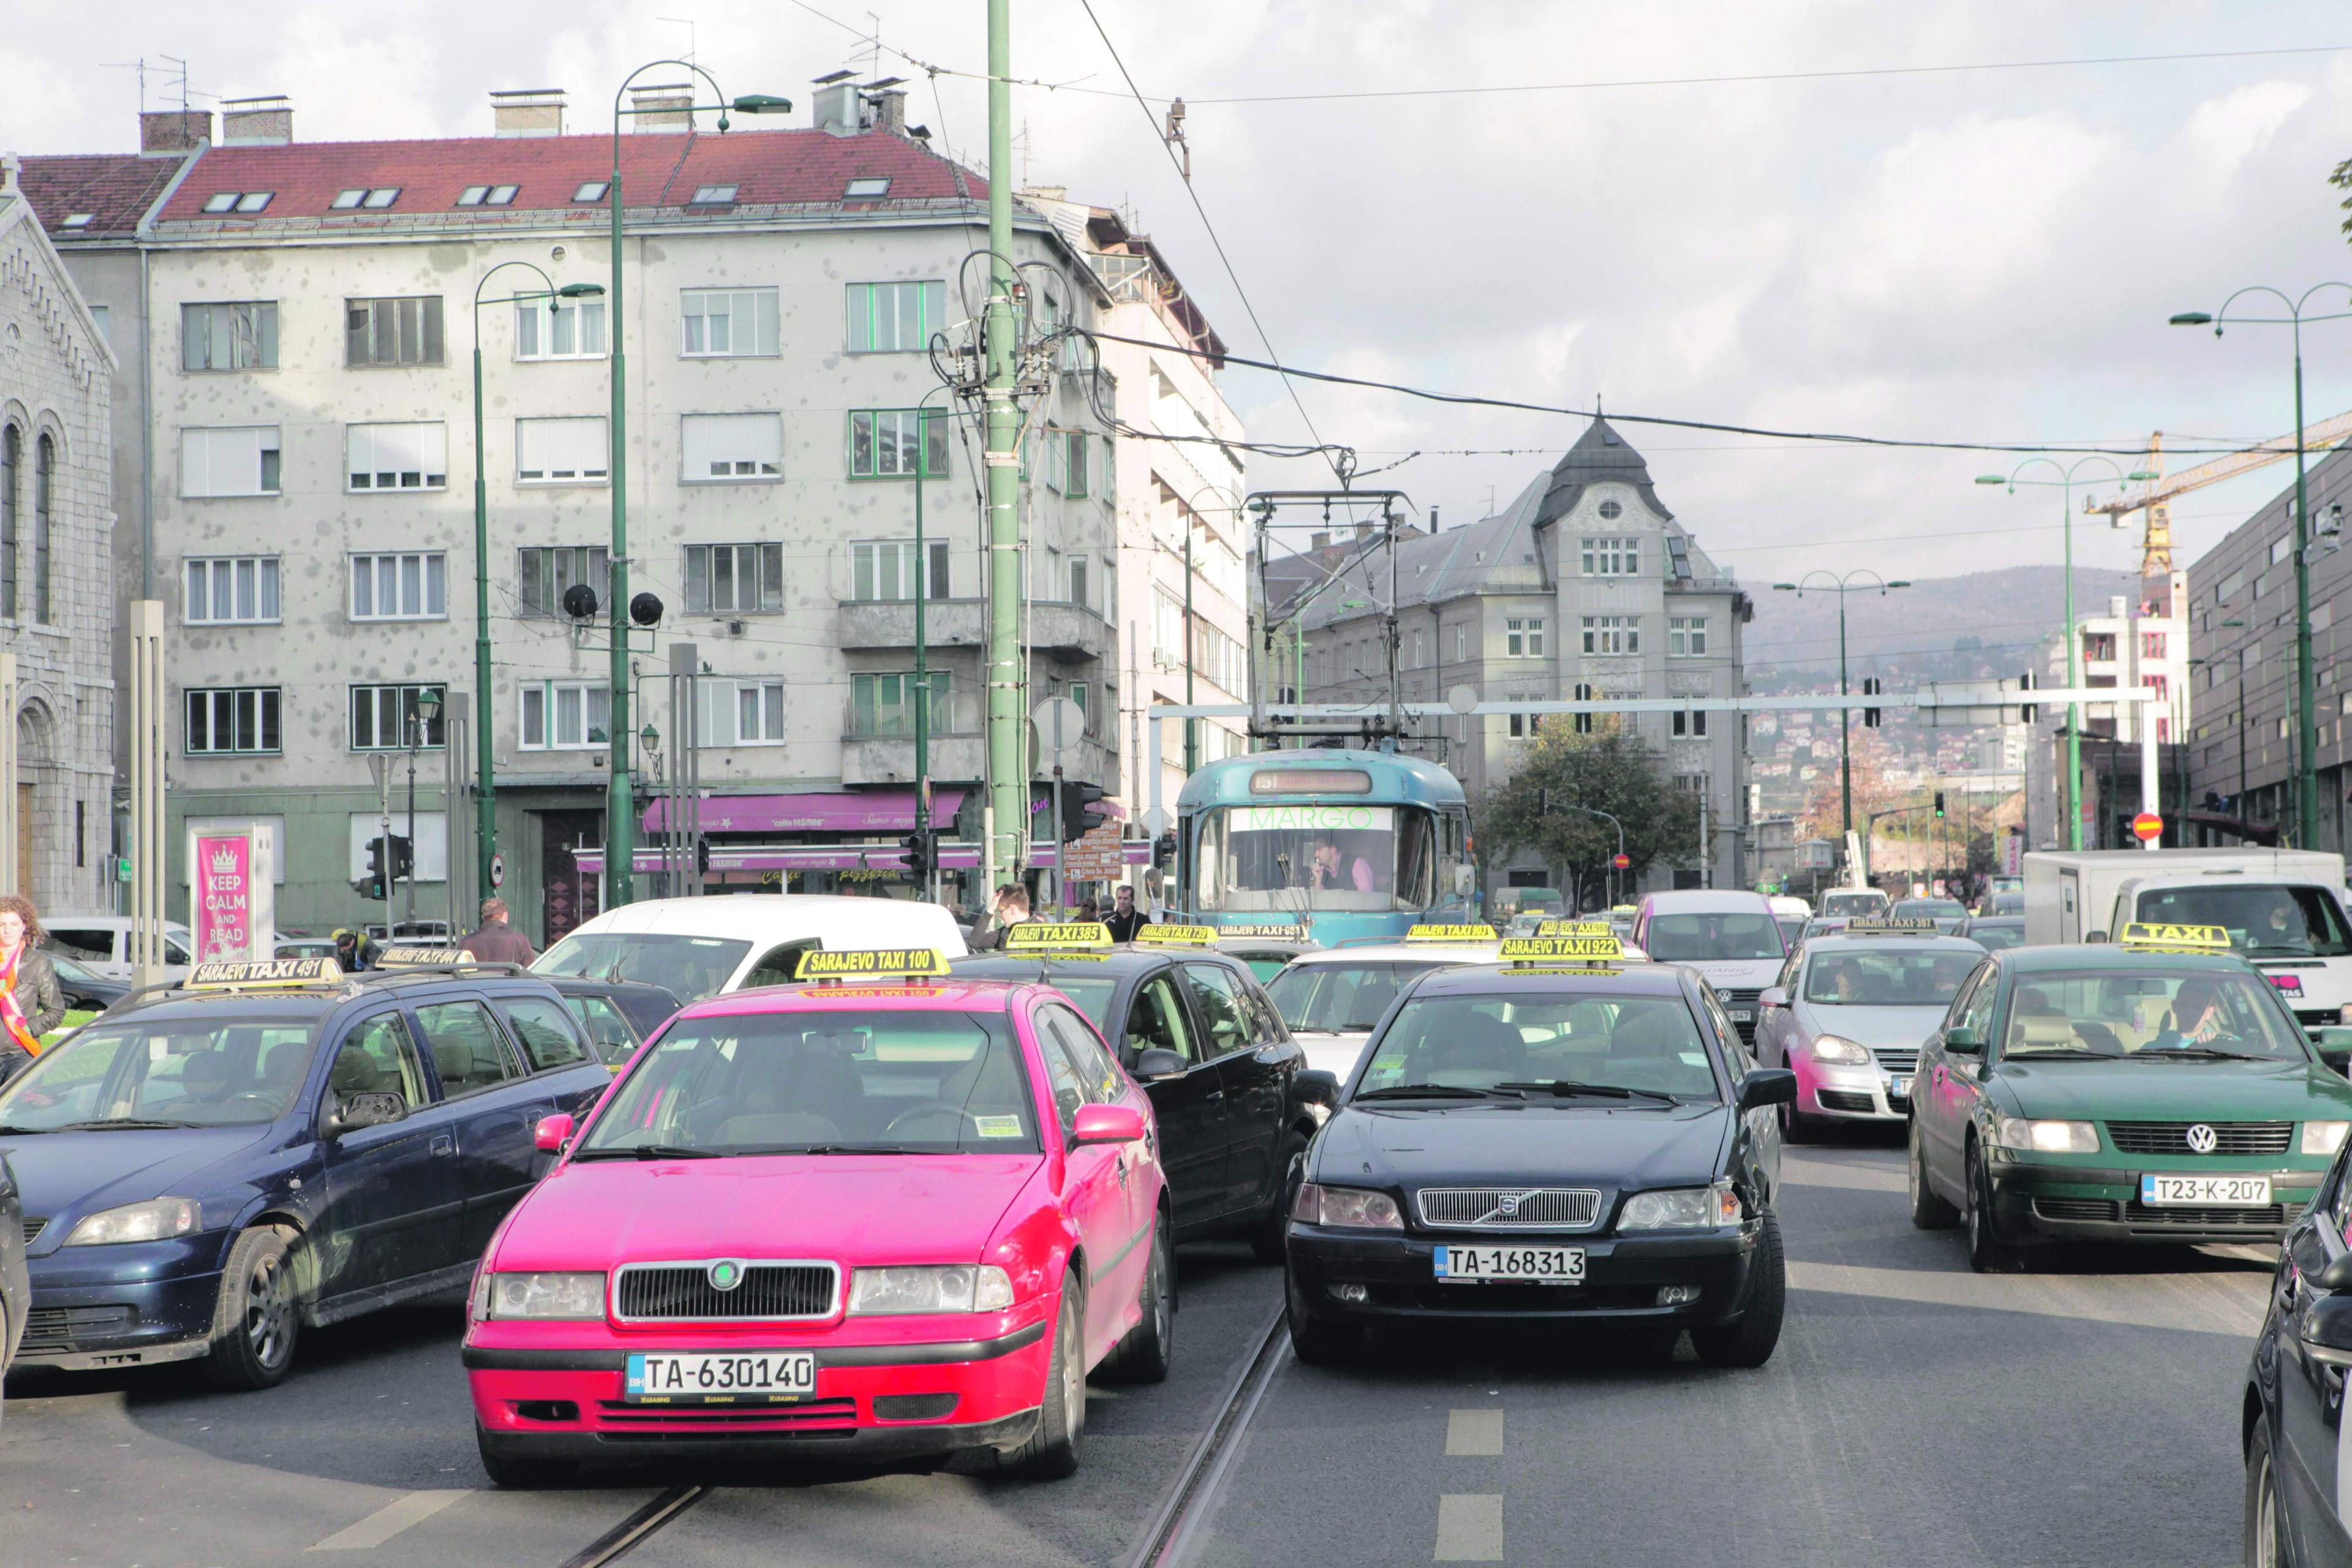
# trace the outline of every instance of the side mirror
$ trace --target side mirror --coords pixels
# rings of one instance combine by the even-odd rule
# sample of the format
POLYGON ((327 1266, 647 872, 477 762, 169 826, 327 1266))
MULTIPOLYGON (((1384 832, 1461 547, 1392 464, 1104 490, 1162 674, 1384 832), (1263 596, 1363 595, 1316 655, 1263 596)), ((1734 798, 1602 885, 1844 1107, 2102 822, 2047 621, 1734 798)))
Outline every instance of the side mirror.
POLYGON ((1132 1071, 1134 1077, 1141 1082, 1182 1077, 1185 1067, 1182 1058, 1172 1050, 1156 1047, 1142 1050, 1136 1058, 1132 1071))
POLYGON ((1739 1084, 1737 1096, 1738 1109, 1742 1112, 1768 1106, 1795 1103, 1798 1089, 1796 1075, 1790 1070, 1780 1068, 1758 1068, 1748 1073, 1739 1084))
POLYGON ((1787 1006, 1789 999, 1785 988, 1778 986, 1764 988, 1758 998, 1759 1005, 1765 1009, 1782 1008, 1787 1006))
POLYGON ((2109 942, 2109 937, 2107 932, 2104 931, 2094 931, 2085 934, 2084 940, 2086 944, 2102 944, 2109 942))
POLYGON ((2352 1250, 2340 1254, 2310 1276, 2310 1282, 2315 1289, 2333 1294, 2352 1292, 2352 1250))
POLYGON ((2352 1026, 2323 1026, 2312 1032, 2315 1049, 2326 1065, 2341 1074, 2352 1075, 2352 1026))
POLYGON ((1328 1070, 1308 1068, 1301 1070, 1295 1079, 1295 1095, 1299 1102, 1312 1108, 1319 1108, 1325 1114, 1339 1106, 1343 1098, 1343 1085, 1339 1076, 1328 1070))
MULTIPOLYGON (((1073 1147, 1091 1144, 1140 1142, 1146 1133, 1143 1113, 1135 1106, 1120 1104, 1090 1104, 1080 1107, 1074 1121, 1070 1142, 1073 1147)), ((551 1118, 550 1121, 568 1121, 569 1118, 551 1118)))
POLYGON ((559 1113, 541 1119, 536 1125, 533 1135, 535 1149, 544 1152, 561 1152, 572 1136, 575 1124, 574 1118, 569 1113, 559 1113))
POLYGON ((331 1138, 370 1127, 394 1123, 404 1120, 407 1114, 406 1103, 399 1093, 387 1091, 366 1091, 341 1097, 326 1121, 326 1134, 331 1138))
POLYGON ((1985 1047, 1985 1043, 1978 1029, 1965 1026, 1957 1026, 1944 1031, 1943 1043, 1946 1049, 1955 1055, 1981 1056, 1985 1047))

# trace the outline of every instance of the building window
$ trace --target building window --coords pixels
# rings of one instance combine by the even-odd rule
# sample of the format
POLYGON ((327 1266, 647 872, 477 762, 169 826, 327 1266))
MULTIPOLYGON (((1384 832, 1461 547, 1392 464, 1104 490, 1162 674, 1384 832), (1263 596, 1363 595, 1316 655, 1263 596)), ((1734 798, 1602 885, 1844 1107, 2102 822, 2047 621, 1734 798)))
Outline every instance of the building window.
MULTIPOLYGON (((909 673, 857 674, 853 676, 853 733, 865 737, 912 735, 914 730, 914 698, 919 689, 915 674, 909 673)), ((944 731, 948 716, 949 671, 929 671, 930 699, 928 718, 928 731, 935 736, 944 731)))
MULTIPOLYGON (((1580 734, 1593 733, 1595 715, 1590 712, 1580 712, 1572 715, 1571 731, 1580 734)), ((1594 700, 1594 689, 1591 684, 1580 683, 1573 687, 1573 700, 1581 702, 1588 702, 1594 700)))
MULTIPOLYGON (((1245 660, 1246 651, 1242 644, 1204 617, 1194 616, 1193 668, 1199 678, 1230 694, 1242 695, 1246 689, 1245 660)), ((1377 645, 1366 644, 1365 656, 1368 664, 1376 657, 1377 645)))
POLYGON ((517 303, 515 321, 514 358, 524 361, 602 358, 605 353, 605 303, 600 300, 541 300, 517 303))
POLYGON ((1082 715, 1081 733, 1091 733, 1094 728, 1090 685, 1087 681, 1068 682, 1062 693, 1078 707, 1082 715))
POLYGON ((609 183, 602 181, 592 181, 581 184, 576 189, 572 200, 576 204, 592 204, 601 202, 604 199, 609 183))
POLYGON ((1582 651, 1589 655, 1634 655, 1639 653, 1638 617, 1624 616, 1582 616, 1582 651))
MULTIPOLYGON (((852 599, 869 602, 910 601, 917 596, 915 545, 912 540, 856 542, 852 546, 852 599)), ((927 539, 924 543, 929 561, 925 584, 929 598, 936 600, 949 598, 949 542, 927 539)))
POLYGON ((36 443, 33 496, 33 619, 40 625, 51 622, 51 569, 52 509, 56 446, 53 437, 44 432, 36 443))
POLYGON ((280 620, 280 564, 276 556, 192 558, 187 561, 184 620, 190 625, 216 625, 273 623, 280 620))
POLYGON ((331 201, 331 210, 374 209, 379 210, 393 207, 403 187, 344 188, 331 201))
POLYGON ((436 365, 444 363, 443 301, 439 296, 347 300, 346 336, 347 364, 353 367, 436 365))
POLYGON ((1089 558, 1082 554, 1075 554, 1067 561, 1066 602, 1083 607, 1091 607, 1089 582, 1090 564, 1089 558))
POLYGON ((1544 656, 1546 621, 1542 618, 1514 617, 1506 619, 1506 651, 1507 657, 1540 658, 1544 656))
POLYGON ((1708 711, 1704 710, 1675 710, 1670 716, 1670 733, 1673 738, 1705 738, 1708 733, 1708 711))
POLYGON ((265 210, 275 193, 269 192, 218 192, 206 198, 202 210, 207 214, 240 213, 245 215, 265 210))
POLYGON ((780 413, 686 415, 683 420, 681 480, 688 484, 772 479, 781 477, 782 437, 780 413))
POLYGON ((234 371, 277 367, 278 361, 278 312, 275 300, 183 305, 184 369, 192 372, 234 371))
POLYGON ((274 495, 280 491, 280 442, 278 426, 183 427, 181 496, 187 499, 274 495))
POLYGON ((2143 677, 2143 684, 2145 688, 2155 692, 2159 700, 2168 700, 2168 678, 2162 674, 2149 674, 2143 677))
POLYGON ((2143 658, 2159 660, 2167 657, 2167 634, 2161 631, 2144 631, 2141 635, 2141 654, 2143 658))
POLYGON ((782 681, 739 683, 736 688, 734 740, 737 744, 780 744, 784 739, 783 702, 785 687, 782 681))
POLYGON ((2284 559, 2294 547, 2294 538, 2291 533, 2273 541, 2270 548, 2269 560, 2272 564, 2275 564, 2284 559))
POLYGON ((699 185, 689 199, 688 205, 728 205, 736 202, 740 186, 734 184, 699 185))
POLYGON ((1457 623, 1455 627, 1454 648, 1454 659, 1460 661, 1466 658, 1466 623, 1457 623))
POLYGON ((782 555, 781 544, 753 544, 688 545, 686 552, 688 612, 693 613, 732 614, 780 610, 782 606, 782 555))
POLYGON ((852 283, 846 286, 846 321, 848 351, 854 353, 921 351, 932 334, 947 325, 942 279, 896 283, 852 283))
POLYGON ((191 689, 185 692, 184 751, 188 755, 275 754, 281 751, 280 693, 277 688, 191 689))
POLYGON ((1046 431, 1045 481, 1050 489, 1072 499, 1084 499, 1089 494, 1088 438, 1083 432, 1066 430, 1046 431))
POLYGON ((601 600, 610 582, 609 550, 601 546, 572 546, 568 547, 530 547, 518 550, 517 595, 521 616, 538 617, 560 616, 563 595, 573 584, 585 584, 596 591, 601 600))
POLYGON ((2116 634, 2084 632, 2083 637, 2083 657, 2085 661, 2095 662, 2113 661, 2116 657, 2116 634))
POLYGON ((23 435, 19 426, 10 423, 0 433, 0 618, 13 619, 16 616, 17 563, 20 524, 19 517, 23 435))
POLYGON ((511 205, 520 190, 516 184, 491 185, 476 184, 465 187, 455 204, 460 206, 478 206, 486 205, 503 206, 511 205))
POLYGON ((1683 773, 1674 775, 1673 784, 1677 790, 1693 795, 1704 795, 1707 794, 1708 777, 1706 773, 1683 773))
POLYGON ((352 576, 351 616, 355 620, 415 620, 446 618, 446 557, 441 552, 352 555, 351 562, 352 576))
POLYGON ((1639 574, 1640 543, 1638 537, 1584 537, 1581 542, 1581 572, 1584 576, 1632 576, 1639 574))
POLYGON ((1528 732, 1528 720, 1530 716, 1514 711, 1507 716, 1507 733, 1512 738, 1524 738, 1528 732))
POLYGON ((609 478, 606 419, 602 416, 517 419, 517 481, 521 484, 562 484, 605 483, 609 478))
POLYGON ((682 354, 687 357, 730 357, 773 356, 779 353, 778 291, 772 288, 750 289, 688 289, 682 291, 682 354))
POLYGON ((354 752, 407 750, 414 740, 420 749, 440 749, 446 745, 446 687, 438 684, 359 685, 351 688, 350 747, 354 752), (433 693, 438 705, 431 721, 424 721, 419 712, 419 698, 425 692, 433 693))
POLYGON ((868 199, 880 197, 887 193, 891 181, 888 177, 866 176, 849 179, 844 188, 844 199, 868 199))
POLYGON ((921 412, 922 439, 918 447, 916 409, 893 410, 853 410, 849 416, 849 473, 852 478, 912 478, 919 463, 923 477, 943 477, 950 471, 948 417, 940 411, 921 412))
POLYGON ((446 436, 444 423, 425 423, 352 425, 346 427, 348 488, 352 491, 441 489, 446 487, 446 436))
POLYGON ((1669 657, 1702 657, 1707 654, 1707 619, 1703 616, 1669 616, 1669 657))
POLYGON ((530 682, 520 689, 520 748, 527 750, 580 750, 599 748, 609 744, 610 689, 603 683, 589 681, 530 682))

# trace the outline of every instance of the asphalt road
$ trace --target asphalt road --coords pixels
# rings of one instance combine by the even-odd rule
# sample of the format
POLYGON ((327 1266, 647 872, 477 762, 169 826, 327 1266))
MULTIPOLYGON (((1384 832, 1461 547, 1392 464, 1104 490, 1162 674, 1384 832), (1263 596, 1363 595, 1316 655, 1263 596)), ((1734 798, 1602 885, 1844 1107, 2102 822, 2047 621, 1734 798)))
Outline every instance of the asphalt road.
MULTIPOLYGON (((1915 1232, 1905 1215, 1900 1148, 1875 1137, 1790 1152, 1783 1215, 1793 1292, 1779 1355, 1758 1373, 1641 1363, 1616 1343, 1383 1342, 1356 1368, 1318 1372, 1285 1360, 1184 1548, 1190 1563, 1414 1564, 1452 1561, 1612 1564, 2218 1564, 2237 1561, 2241 1474, 2234 1436, 2239 1385, 2269 1266, 2248 1249, 2136 1249, 2047 1260, 2025 1276, 1985 1279, 1968 1272, 1957 1236, 1915 1232)), ((1068 1483, 1013 1484, 963 1466, 929 1476, 652 1475, 536 1495, 491 1492, 475 1462, 453 1310, 399 1311, 310 1336, 295 1377, 264 1395, 213 1395, 182 1374, 14 1378, 0 1441, 0 1568, 398 1562, 400 1568, 555 1568, 672 1484, 709 1481, 713 1489, 623 1559, 629 1568, 715 1568, 736 1564, 1105 1564, 1123 1561, 1278 1304, 1278 1277, 1233 1247, 1186 1249, 1176 1373, 1159 1389, 1097 1389, 1084 1472, 1068 1483)))

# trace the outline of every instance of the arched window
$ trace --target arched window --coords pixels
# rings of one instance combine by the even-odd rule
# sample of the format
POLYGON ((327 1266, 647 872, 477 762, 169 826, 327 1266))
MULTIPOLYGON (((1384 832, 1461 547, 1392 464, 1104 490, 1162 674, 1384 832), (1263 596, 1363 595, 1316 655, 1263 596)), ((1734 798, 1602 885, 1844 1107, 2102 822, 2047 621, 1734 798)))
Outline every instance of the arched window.
POLYGON ((45 432, 37 443, 34 481, 33 596, 34 620, 44 625, 51 621, 51 568, 52 506, 56 449, 54 438, 45 432))
POLYGON ((17 550, 19 532, 20 479, 22 431, 12 423, 0 433, 0 619, 14 619, 16 614, 17 550))

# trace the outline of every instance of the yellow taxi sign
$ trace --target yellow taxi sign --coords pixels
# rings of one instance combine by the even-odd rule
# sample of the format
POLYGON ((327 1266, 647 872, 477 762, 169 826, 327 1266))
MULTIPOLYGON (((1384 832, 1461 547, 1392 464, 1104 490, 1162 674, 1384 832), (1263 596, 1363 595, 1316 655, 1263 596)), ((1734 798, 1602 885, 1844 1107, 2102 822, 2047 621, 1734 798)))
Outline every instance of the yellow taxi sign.
POLYGON ((1612 907, 1611 913, 1615 916, 1633 917, 1638 913, 1638 906, 1632 904, 1620 904, 1612 907))
POLYGON ((2127 922, 2119 929, 2116 940, 2117 945, 2146 951, 2164 951, 2191 952, 2228 952, 2231 946, 2226 927, 2149 922, 2127 922))
POLYGON ((337 962, 330 957, 239 962, 215 961, 194 965, 184 984, 190 989, 222 989, 268 986, 290 987, 331 984, 344 978, 337 962))
POLYGON ((1612 928, 1606 921, 1584 921, 1549 920, 1539 921, 1533 935, 1538 939, 1599 938, 1612 936, 1612 928))
POLYGON ((1619 940, 1604 931, 1600 934, 1507 939, 1501 943, 1500 957, 1507 962, 1542 962, 1581 961, 1591 963, 1615 963, 1622 959, 1622 949, 1619 940))
POLYGON ((1017 923, 1005 929, 1003 949, 1006 952, 1032 952, 1055 950, 1107 948, 1113 944, 1108 926, 1100 922, 1051 922, 1032 921, 1017 923))
POLYGON ((1152 924, 1139 928, 1131 940, 1138 944, 1210 946, 1217 941, 1221 933, 1216 927, 1202 925, 1152 924))
POLYGON ((1850 918, 1843 928, 1844 934, 1937 934, 1939 929, 1936 921, 1928 917, 1900 917, 1872 916, 1850 918))
POLYGON ((1213 928, 1220 939, 1237 939, 1301 941, 1307 940, 1307 932, 1304 927, 1295 921, 1230 923, 1213 928))
POLYGON ((936 949, 925 947, 875 950, 830 950, 814 947, 800 953, 794 977, 800 981, 883 976, 944 976, 950 972, 943 957, 936 949))
POLYGON ((1446 924, 1428 923, 1411 926, 1403 940, 1410 943, 1464 943, 1490 942, 1497 940, 1497 933, 1491 925, 1481 923, 1457 923, 1446 924))
POLYGON ((382 948, 373 956, 375 967, 382 969, 435 967, 463 967, 475 964, 478 961, 474 954, 462 949, 425 945, 404 945, 382 948))

